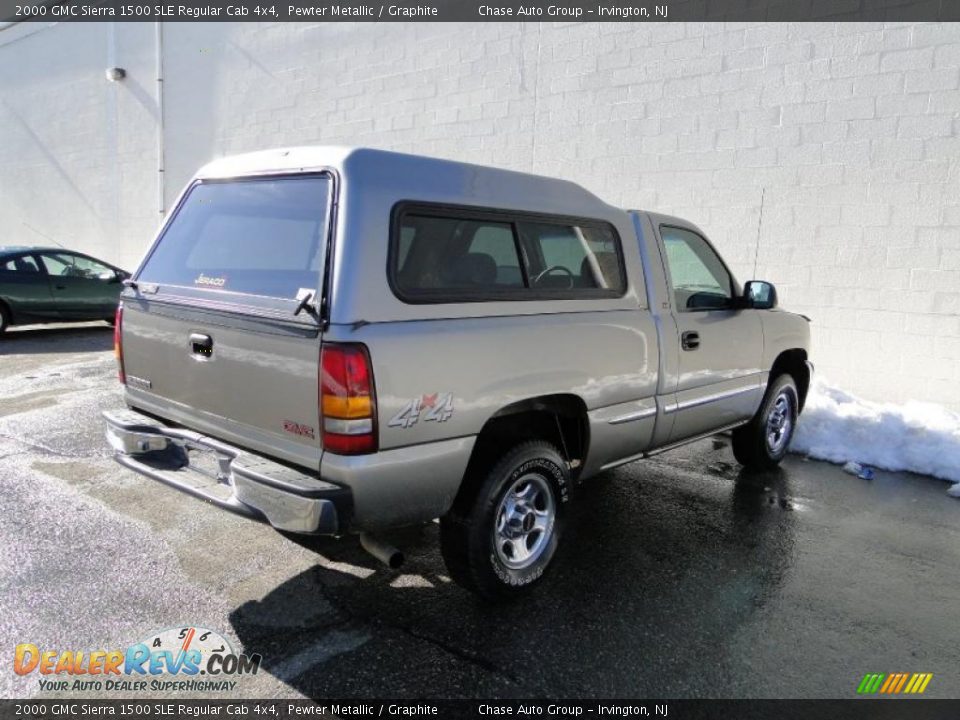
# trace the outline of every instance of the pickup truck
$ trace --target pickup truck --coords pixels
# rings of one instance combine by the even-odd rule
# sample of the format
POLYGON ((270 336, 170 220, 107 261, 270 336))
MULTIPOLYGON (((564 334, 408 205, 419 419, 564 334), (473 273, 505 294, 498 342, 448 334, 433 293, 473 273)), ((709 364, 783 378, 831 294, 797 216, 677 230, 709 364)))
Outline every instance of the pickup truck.
POLYGON ((749 468, 772 468, 784 458, 810 383, 808 319, 778 309, 775 288, 762 280, 740 285, 700 228, 680 218, 612 207, 573 182, 463 163, 369 149, 308 147, 266 151, 216 160, 199 171, 183 191, 133 277, 126 281, 115 323, 116 352, 126 407, 105 412, 108 439, 121 465, 227 510, 294 534, 357 535, 370 553, 395 566, 403 557, 379 535, 384 529, 439 520, 441 551, 452 579, 488 599, 511 599, 536 586, 555 555, 569 505, 598 473, 722 431, 731 431, 735 459, 749 468))

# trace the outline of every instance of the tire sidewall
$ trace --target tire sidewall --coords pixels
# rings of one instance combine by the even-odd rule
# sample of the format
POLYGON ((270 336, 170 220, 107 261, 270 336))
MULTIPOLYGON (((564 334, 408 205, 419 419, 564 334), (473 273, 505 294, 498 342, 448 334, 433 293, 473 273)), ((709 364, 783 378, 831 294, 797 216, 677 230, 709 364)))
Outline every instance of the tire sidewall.
POLYGON ((795 383, 790 375, 781 375, 774 383, 764 405, 759 424, 758 430, 760 434, 759 440, 763 451, 771 462, 777 463, 785 457, 789 450, 790 445, 795 434, 799 412, 799 394, 795 383), (785 389, 791 396, 791 422, 790 437, 779 452, 774 453, 768 445, 766 435, 767 420, 773 409, 776 399, 785 389))
POLYGON ((488 568, 493 578, 506 590, 521 591, 537 582, 544 574, 550 565, 557 548, 562 531, 566 505, 569 500, 569 478, 561 457, 545 446, 533 448, 513 459, 505 466, 500 463, 491 475, 482 498, 482 518, 477 527, 480 535, 476 539, 484 559, 483 565, 488 568), (494 540, 494 528, 500 503, 504 495, 520 477, 534 473, 546 479, 553 496, 555 511, 555 519, 548 543, 541 554, 533 564, 524 569, 512 569, 503 564, 496 550, 494 540))

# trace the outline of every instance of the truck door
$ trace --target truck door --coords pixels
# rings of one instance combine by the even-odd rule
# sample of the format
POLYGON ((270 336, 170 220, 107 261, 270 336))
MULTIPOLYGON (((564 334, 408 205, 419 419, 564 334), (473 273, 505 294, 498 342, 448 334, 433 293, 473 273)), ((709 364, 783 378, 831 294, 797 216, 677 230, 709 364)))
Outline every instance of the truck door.
POLYGON ((664 342, 677 342, 678 364, 677 383, 672 397, 668 396, 664 412, 673 419, 669 442, 676 442, 746 420, 754 414, 762 398, 762 374, 760 364, 763 353, 763 334, 761 321, 755 309, 735 309, 734 300, 740 293, 735 280, 720 257, 703 235, 693 228, 661 222, 658 227, 676 330, 676 338, 664 338, 664 342))

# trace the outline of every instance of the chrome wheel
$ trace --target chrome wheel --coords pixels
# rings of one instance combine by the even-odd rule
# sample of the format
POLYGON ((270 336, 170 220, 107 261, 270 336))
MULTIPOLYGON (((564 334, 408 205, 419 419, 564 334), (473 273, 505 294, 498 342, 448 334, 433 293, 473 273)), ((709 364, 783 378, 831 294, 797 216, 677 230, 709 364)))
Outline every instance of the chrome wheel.
POLYGON ((774 455, 779 454, 785 447, 791 438, 794 420, 793 409, 794 400, 792 394, 783 389, 777 396, 768 415, 766 423, 766 440, 768 448, 774 455))
POLYGON ((536 562, 548 545, 555 526, 556 508, 553 494, 547 480, 539 474, 528 474, 522 476, 513 483, 501 499, 497 512, 494 527, 494 543, 499 560, 509 569, 522 570, 536 562))

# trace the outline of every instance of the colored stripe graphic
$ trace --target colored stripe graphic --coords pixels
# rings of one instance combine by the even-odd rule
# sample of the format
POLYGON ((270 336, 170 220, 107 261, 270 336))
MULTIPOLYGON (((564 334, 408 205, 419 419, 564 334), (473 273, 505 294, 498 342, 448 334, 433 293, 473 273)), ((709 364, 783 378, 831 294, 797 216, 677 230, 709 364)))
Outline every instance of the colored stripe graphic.
POLYGON ((855 691, 859 694, 885 694, 890 695, 901 694, 923 694, 933 677, 933 673, 893 673, 889 674, 877 673, 867 673, 863 677, 855 691))
POLYGON ((859 686, 857 692, 861 694, 871 694, 876 693, 885 677, 885 674, 868 673, 864 677, 859 686))
POLYGON ((894 691, 896 693, 900 693, 904 686, 907 680, 908 676, 906 673, 902 673, 899 681, 894 691))

